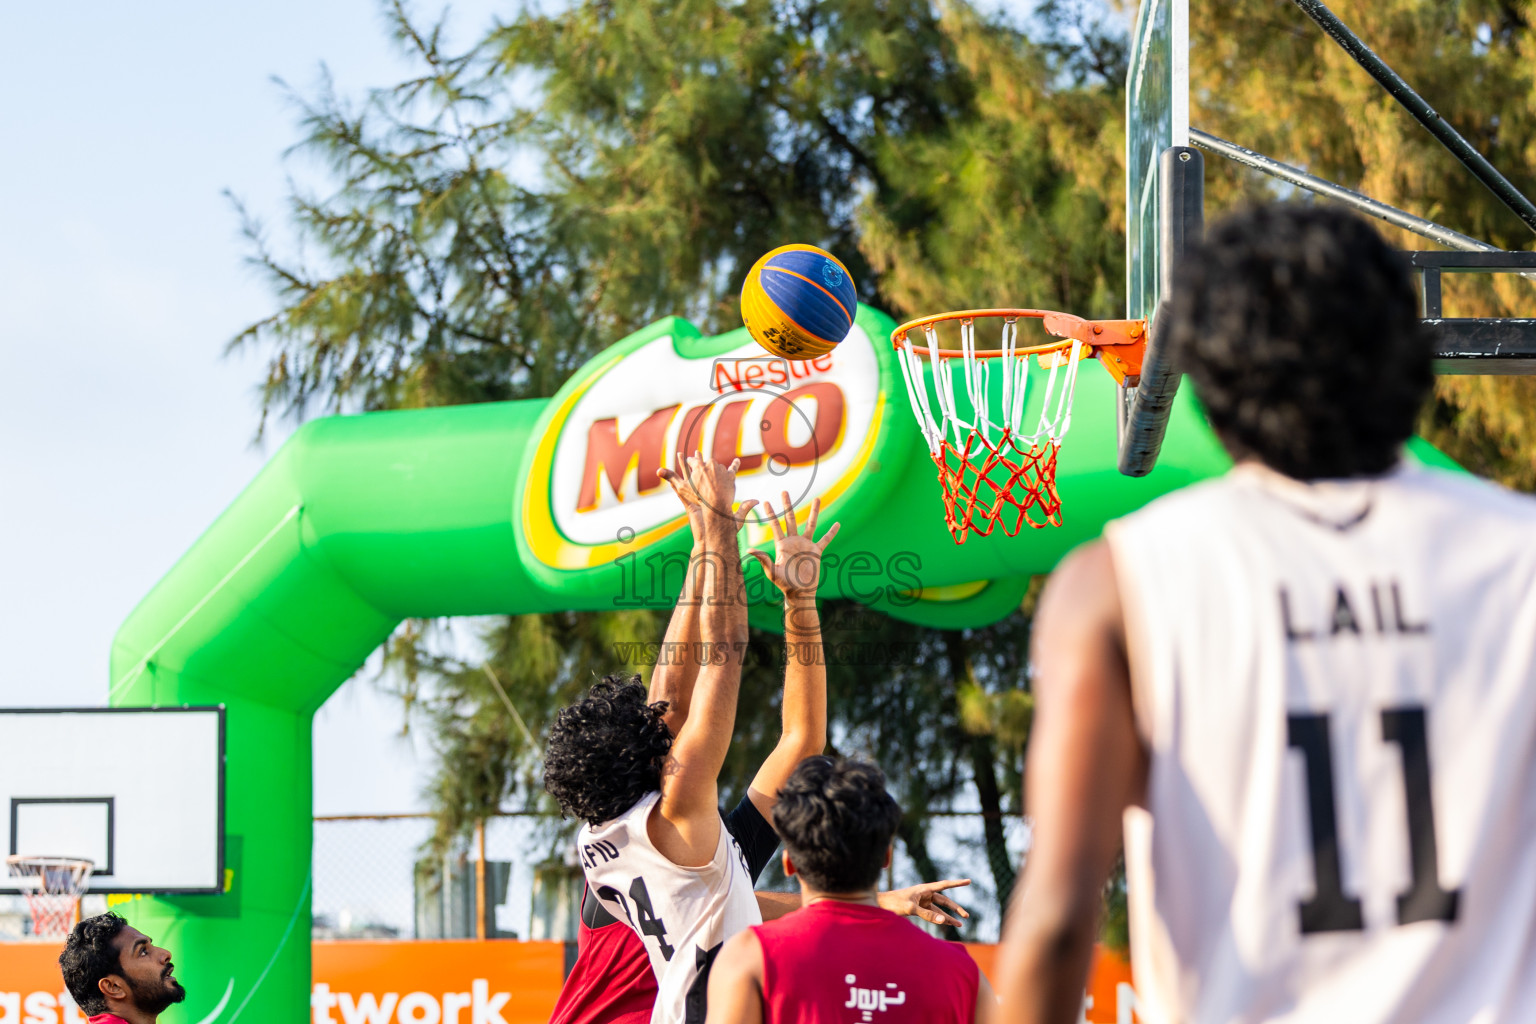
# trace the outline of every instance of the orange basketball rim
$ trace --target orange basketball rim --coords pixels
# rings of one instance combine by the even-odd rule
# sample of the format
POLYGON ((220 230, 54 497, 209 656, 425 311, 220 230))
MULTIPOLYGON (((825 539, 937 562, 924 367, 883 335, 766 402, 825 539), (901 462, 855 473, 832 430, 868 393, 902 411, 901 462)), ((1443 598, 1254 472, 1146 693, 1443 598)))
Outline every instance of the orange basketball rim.
POLYGON ((1061 525, 1061 502, 1056 487, 1056 457, 1070 425, 1077 371, 1082 358, 1097 358, 1122 387, 1136 385, 1146 341, 1145 320, 1090 320, 1057 311, 1009 308, 953 311, 915 319, 898 326, 891 336, 913 411, 936 468, 946 510, 946 524, 958 545, 972 533, 988 537, 1000 524, 1006 536, 1016 536, 1025 523, 1035 528, 1061 525), (1048 371, 1038 420, 1032 433, 1023 429, 1031 355, 1048 371), (976 321, 1001 321, 1001 345, 993 350, 976 348, 976 321), (1037 319, 1052 341, 1031 345, 1019 344, 1019 320, 1037 319), (952 325, 958 328, 958 345, 943 345, 939 328, 952 325), (1001 377, 1000 400, 994 407, 993 368, 1001 377), (921 331, 922 344, 913 341, 914 331, 921 331))

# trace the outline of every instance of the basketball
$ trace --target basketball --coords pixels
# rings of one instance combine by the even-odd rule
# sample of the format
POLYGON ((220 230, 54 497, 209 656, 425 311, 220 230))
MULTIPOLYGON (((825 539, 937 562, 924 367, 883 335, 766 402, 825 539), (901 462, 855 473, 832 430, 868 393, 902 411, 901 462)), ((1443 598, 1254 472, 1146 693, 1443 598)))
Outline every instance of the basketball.
POLYGON ((741 294, 742 318, 750 334, 765 350, 791 360, 811 359, 829 352, 847 336, 853 325, 857 302, 854 284, 845 266, 834 255, 809 244, 794 244, 778 247, 760 258, 748 272, 741 294))

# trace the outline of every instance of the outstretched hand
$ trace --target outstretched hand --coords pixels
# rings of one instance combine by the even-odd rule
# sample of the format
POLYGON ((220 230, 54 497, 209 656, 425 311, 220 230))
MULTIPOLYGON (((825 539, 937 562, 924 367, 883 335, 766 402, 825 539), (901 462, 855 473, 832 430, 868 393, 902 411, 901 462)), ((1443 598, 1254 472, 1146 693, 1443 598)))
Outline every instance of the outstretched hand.
POLYGON ((878 893, 877 897, 880 908, 899 915, 917 917, 935 924, 961 927, 963 923, 960 918, 969 918, 969 912, 944 894, 944 890, 971 885, 969 879, 951 879, 921 884, 898 890, 878 893), (945 911, 950 910, 959 915, 958 919, 945 911))
POLYGON ((799 529, 792 504, 787 493, 782 492, 784 513, 776 513, 770 503, 764 502, 763 508, 768 517, 775 540, 775 555, 772 560, 763 552, 752 550, 747 553, 759 562, 765 573, 787 598, 814 597, 819 586, 822 553, 839 531, 840 524, 834 523, 819 542, 813 540, 820 510, 820 498, 813 499, 803 534, 799 529))
POLYGON ((735 476, 741 462, 738 457, 728 467, 698 455, 690 455, 683 459, 680 455, 676 469, 661 467, 657 474, 670 485, 684 506, 696 544, 702 543, 705 525, 710 514, 732 520, 736 529, 740 529, 751 511, 759 503, 753 498, 734 508, 735 476))

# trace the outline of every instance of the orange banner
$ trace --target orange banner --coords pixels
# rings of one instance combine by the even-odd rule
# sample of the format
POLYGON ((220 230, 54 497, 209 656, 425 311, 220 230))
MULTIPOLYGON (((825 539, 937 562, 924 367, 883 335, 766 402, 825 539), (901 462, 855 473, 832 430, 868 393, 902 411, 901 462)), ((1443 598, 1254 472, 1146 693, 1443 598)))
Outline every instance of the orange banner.
MULTIPOLYGON (((558 942, 446 941, 327 941, 313 944, 312 1024, 546 1024, 564 976, 565 944, 558 942)), ((57 966, 58 947, 48 944, 0 944, 0 1024, 83 1024, 84 1020, 63 989, 57 966)), ((1085 1019, 1094 1024, 1117 1024, 1132 1000, 1129 965, 1102 948, 1096 952, 1087 994, 1085 1019)), ((989 978, 994 978, 995 945, 970 944, 966 947, 989 978)))
POLYGON ((0 944, 0 1024, 84 1024, 85 1019, 64 989, 58 966, 58 958, 61 947, 50 943, 0 944))
POLYGON ((564 943, 551 941, 347 941, 321 942, 313 944, 312 1024, 543 1024, 548 1020, 564 977, 564 943))

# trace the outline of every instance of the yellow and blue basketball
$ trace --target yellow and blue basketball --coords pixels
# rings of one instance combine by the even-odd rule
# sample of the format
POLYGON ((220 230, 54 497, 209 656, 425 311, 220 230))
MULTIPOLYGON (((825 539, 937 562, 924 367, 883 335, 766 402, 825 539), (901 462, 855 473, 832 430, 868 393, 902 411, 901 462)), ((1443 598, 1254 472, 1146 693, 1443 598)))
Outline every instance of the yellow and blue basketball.
POLYGON ((741 293, 742 318, 752 337, 769 352, 793 360, 811 359, 829 352, 847 336, 853 326, 857 303, 854 285, 845 266, 829 253, 812 245, 794 244, 778 247, 760 258, 750 269, 741 293))

